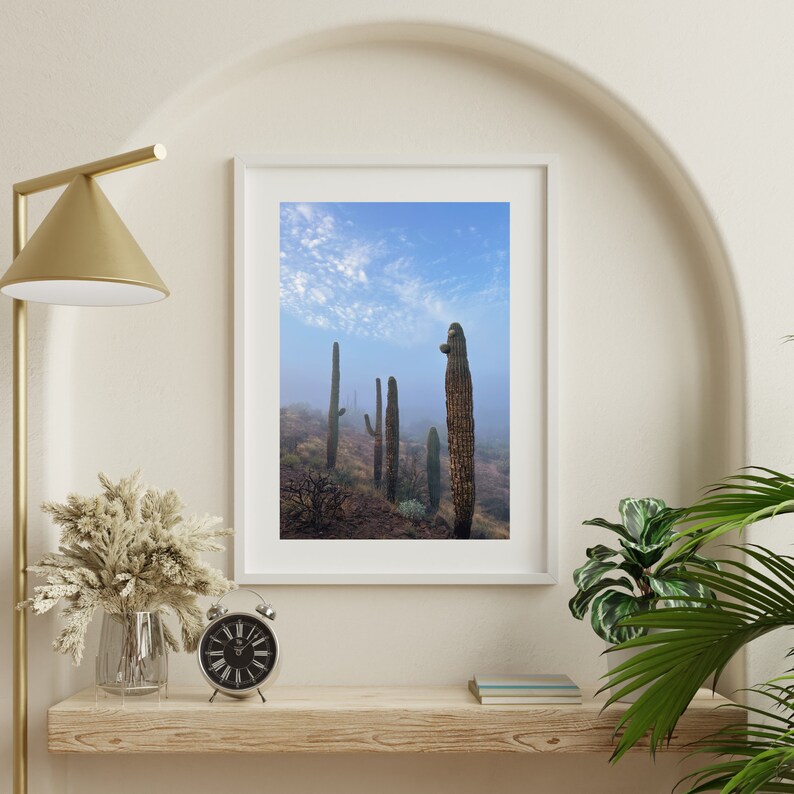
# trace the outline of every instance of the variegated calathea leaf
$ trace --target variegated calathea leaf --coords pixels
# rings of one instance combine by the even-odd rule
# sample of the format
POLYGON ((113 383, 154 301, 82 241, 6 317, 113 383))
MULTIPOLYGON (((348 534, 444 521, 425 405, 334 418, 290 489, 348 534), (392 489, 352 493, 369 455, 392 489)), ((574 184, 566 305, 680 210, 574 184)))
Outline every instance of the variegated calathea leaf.
POLYGON ((594 584, 586 590, 579 590, 576 594, 569 602, 569 608, 573 616, 577 619, 581 620, 586 614, 591 601, 599 593, 608 588, 612 588, 621 587, 632 593, 634 589, 632 581, 623 576, 617 579, 609 578, 604 578, 594 584))
POLYGON ((594 518, 589 520, 584 521, 582 525, 589 526, 595 526, 609 530, 615 533, 620 537, 628 541, 632 541, 632 536, 625 526, 607 521, 606 519, 600 518, 594 518))
POLYGON ((647 576, 648 583, 656 595, 664 598, 663 606, 671 608, 681 607, 682 608, 702 606, 700 602, 686 599, 706 599, 713 598, 713 593, 705 586, 699 582, 671 573, 670 575, 654 576, 647 576))
POLYGON ((574 583, 578 589, 585 590, 589 588, 603 577, 605 574, 618 568, 618 563, 613 561, 594 559, 588 559, 582 566, 574 571, 573 576, 574 583))
POLYGON ((621 540, 621 544, 624 556, 644 569, 648 569, 656 563, 661 560, 665 552, 669 547, 669 543, 665 542, 657 544, 652 544, 646 545, 639 542, 628 543, 621 540))
POLYGON ((646 598, 638 598, 634 595, 617 590, 608 590, 594 597, 591 606, 591 623, 595 632, 609 643, 616 644, 624 642, 647 633, 647 629, 631 626, 621 626, 615 625, 626 618, 648 611, 651 607, 651 601, 646 598))
POLYGON ((665 502, 659 499, 647 498, 638 499, 632 498, 627 498, 620 501, 619 508, 624 526, 634 541, 640 542, 648 522, 655 516, 666 508, 665 502))
POLYGON ((674 526, 678 520, 682 518, 683 511, 666 507, 649 520, 642 532, 640 540, 643 545, 669 544, 673 539, 676 533, 674 526))
POLYGON ((630 576, 638 583, 642 580, 645 574, 645 569, 639 564, 627 558, 617 566, 619 569, 625 572, 630 576))
POLYGON ((590 559, 605 560, 615 556, 621 553, 617 550, 611 549, 602 544, 586 549, 586 556, 590 559))

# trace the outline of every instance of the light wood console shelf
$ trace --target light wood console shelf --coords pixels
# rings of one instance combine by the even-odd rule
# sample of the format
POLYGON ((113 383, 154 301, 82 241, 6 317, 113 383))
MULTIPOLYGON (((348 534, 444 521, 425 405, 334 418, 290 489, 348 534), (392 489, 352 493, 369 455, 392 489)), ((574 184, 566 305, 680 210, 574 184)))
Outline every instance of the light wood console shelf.
MULTIPOLYGON (((56 753, 107 753, 428 752, 529 752, 588 753, 612 751, 615 719, 627 706, 614 706, 601 713, 605 696, 593 697, 593 690, 586 691, 582 706, 481 706, 464 687, 274 687, 264 705, 258 697, 240 701, 218 696, 213 704, 206 702, 211 692, 205 687, 171 687, 170 698, 158 704, 156 697, 128 698, 123 708, 119 697, 100 697, 97 708, 93 688, 81 692, 48 709, 49 751, 56 753)), ((739 707, 714 709, 727 701, 703 689, 679 723, 670 750, 682 753, 686 744, 725 726, 746 719, 739 707)))

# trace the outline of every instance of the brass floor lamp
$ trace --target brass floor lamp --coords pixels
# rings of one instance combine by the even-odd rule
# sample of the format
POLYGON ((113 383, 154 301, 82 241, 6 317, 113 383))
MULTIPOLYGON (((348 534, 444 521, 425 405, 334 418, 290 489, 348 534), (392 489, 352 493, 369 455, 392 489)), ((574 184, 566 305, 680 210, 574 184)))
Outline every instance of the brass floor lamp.
MULTIPOLYGON (((13 188, 13 263, 0 281, 0 291, 13 299, 13 473, 12 496, 13 528, 13 605, 27 599, 27 301, 80 306, 111 306, 149 303, 168 297, 169 291, 93 178, 165 158, 165 148, 159 144, 15 184, 13 188), (68 186, 29 241, 27 237, 27 196, 64 185, 68 186)), ((27 794, 27 699, 28 668, 26 611, 13 609, 13 794, 27 794)))

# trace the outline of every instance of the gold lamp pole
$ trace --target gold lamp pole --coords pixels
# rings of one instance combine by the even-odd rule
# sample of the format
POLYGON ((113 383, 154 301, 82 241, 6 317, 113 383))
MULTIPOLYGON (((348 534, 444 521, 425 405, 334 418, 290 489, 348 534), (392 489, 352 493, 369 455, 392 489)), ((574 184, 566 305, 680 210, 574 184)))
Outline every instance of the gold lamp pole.
MULTIPOLYGON (((14 184, 13 189, 13 263, 0 281, 0 292, 13 298, 13 475, 12 498, 13 528, 13 607, 27 597, 27 301, 67 305, 108 306, 149 303, 166 297, 170 293, 96 182, 94 177, 164 159, 167 151, 159 144, 14 184), (27 237, 27 196, 68 184, 66 189, 29 241, 27 237)), ((26 610, 13 610, 13 794, 27 794, 28 660, 26 610)))

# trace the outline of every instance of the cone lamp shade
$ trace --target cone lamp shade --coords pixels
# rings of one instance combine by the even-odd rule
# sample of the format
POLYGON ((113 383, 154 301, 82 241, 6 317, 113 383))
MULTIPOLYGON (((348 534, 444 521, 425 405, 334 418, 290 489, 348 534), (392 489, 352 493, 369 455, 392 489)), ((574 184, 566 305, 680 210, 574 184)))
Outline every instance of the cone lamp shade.
POLYGON ((109 201, 93 178, 78 174, 71 182, 0 281, 0 292, 18 300, 78 306, 113 306, 152 303, 168 296, 169 291, 109 201))

